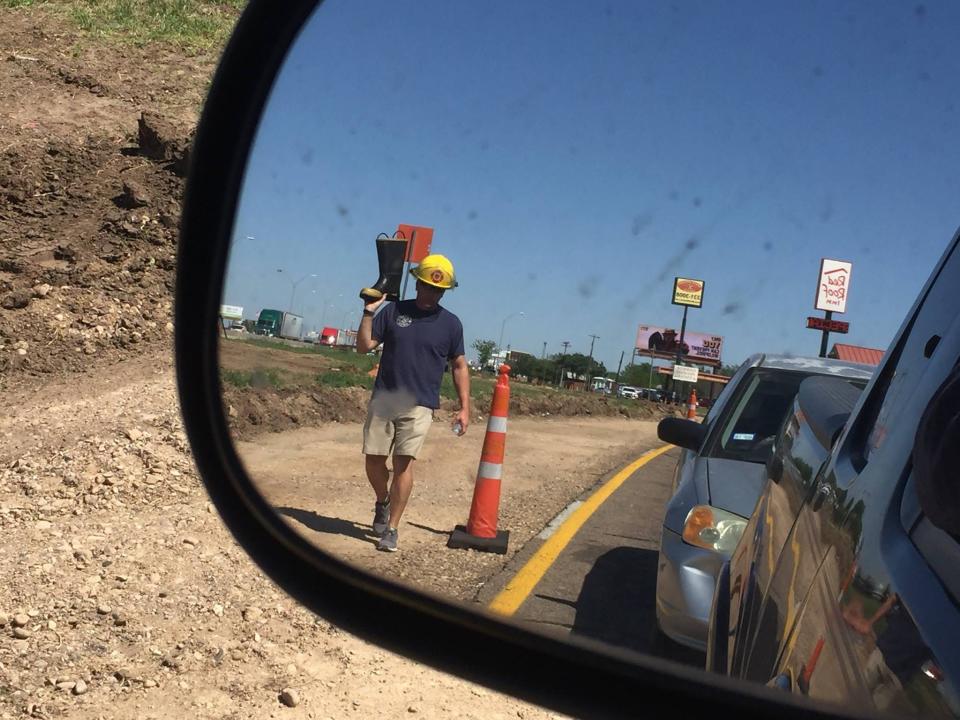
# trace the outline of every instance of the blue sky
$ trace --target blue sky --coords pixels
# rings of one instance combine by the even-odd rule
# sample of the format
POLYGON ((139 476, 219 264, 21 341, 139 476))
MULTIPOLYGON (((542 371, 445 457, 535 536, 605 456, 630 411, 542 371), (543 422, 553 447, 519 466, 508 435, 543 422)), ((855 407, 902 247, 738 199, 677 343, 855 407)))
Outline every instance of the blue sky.
POLYGON ((830 339, 884 349, 960 221, 960 144, 957 140, 960 65, 952 31, 960 25, 960 6, 951 3, 735 2, 391 2, 327 0, 297 39, 273 91, 247 168, 223 302, 243 306, 248 318, 264 307, 288 308, 293 280, 297 280, 294 308, 309 325, 356 326, 362 305, 356 293, 376 278, 375 236, 404 223, 434 227, 433 250, 452 258, 460 284, 442 303, 463 319, 467 343, 486 337, 540 355, 559 352, 565 339, 571 352, 588 352, 595 334, 594 355, 615 370, 622 350, 629 356, 638 324, 679 326, 683 310, 669 303, 674 275, 706 280, 704 308, 689 311, 688 329, 725 336, 724 362, 736 364, 755 351, 816 355, 821 335, 808 329, 821 256, 853 262, 847 314, 852 333, 830 339))

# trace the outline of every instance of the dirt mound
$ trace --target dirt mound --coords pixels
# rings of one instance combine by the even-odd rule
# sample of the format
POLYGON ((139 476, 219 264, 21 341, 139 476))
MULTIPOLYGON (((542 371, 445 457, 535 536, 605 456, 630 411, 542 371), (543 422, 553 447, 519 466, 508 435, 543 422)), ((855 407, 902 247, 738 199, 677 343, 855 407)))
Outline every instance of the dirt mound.
POLYGON ((237 439, 248 440, 264 432, 280 432, 303 426, 316 426, 326 422, 360 422, 364 420, 369 392, 361 388, 320 388, 310 391, 293 388, 240 388, 225 386, 224 391, 224 405, 232 433, 237 439))
POLYGON ((142 158, 137 147, 115 143, 108 138, 90 136, 79 146, 52 139, 38 149, 12 148, 0 155, 0 300, 0 370, 8 379, 18 373, 39 374, 77 371, 89 366, 93 357, 116 360, 135 350, 142 343, 169 343, 178 204, 183 181, 158 162, 142 158), (131 194, 137 198, 136 208, 129 209, 131 194))
POLYGON ((176 241, 184 179, 199 101, 215 56, 196 59, 159 47, 89 46, 51 13, 2 11, 0 75, 0 267, 0 386, 8 388, 36 377, 78 372, 140 354, 145 347, 170 348, 176 241))
MULTIPOLYGON (((225 385, 224 390, 224 407, 232 433, 238 440, 250 440, 263 433, 285 431, 301 427, 312 427, 327 422, 364 422, 370 391, 361 387, 331 388, 316 386, 309 388, 240 387, 225 385)), ((620 417, 649 420, 684 415, 684 410, 678 406, 660 405, 646 401, 620 402, 590 393, 558 393, 534 396, 514 395, 510 401, 510 416, 564 416, 620 417)), ((491 400, 490 395, 481 392, 474 406, 474 423, 484 423, 491 400)), ((436 415, 439 421, 451 419, 459 406, 456 402, 444 398, 436 415)))

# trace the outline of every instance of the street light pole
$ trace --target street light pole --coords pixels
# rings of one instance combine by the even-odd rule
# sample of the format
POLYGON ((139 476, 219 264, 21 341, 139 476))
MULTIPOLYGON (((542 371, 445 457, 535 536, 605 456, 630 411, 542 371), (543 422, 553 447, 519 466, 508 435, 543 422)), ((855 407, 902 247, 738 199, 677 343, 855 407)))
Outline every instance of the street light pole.
POLYGON ((506 322, 511 318, 517 316, 523 317, 526 314, 522 311, 518 313, 513 313, 504 318, 501 325, 501 331, 497 347, 498 355, 502 350, 502 344, 504 331, 506 322))
POLYGON ((288 312, 293 313, 293 306, 296 288, 298 284, 309 277, 317 278, 317 274, 308 274, 295 281, 290 278, 288 273, 284 273, 282 269, 278 268, 277 272, 283 274, 292 284, 290 302, 288 308, 288 312))

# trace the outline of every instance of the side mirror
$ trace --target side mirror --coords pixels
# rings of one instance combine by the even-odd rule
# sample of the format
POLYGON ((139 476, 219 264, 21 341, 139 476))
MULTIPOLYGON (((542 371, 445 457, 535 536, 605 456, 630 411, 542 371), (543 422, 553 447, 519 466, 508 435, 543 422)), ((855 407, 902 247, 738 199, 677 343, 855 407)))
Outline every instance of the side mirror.
MULTIPOLYGON (((430 154, 410 154, 431 169, 435 151, 465 144, 478 116, 495 106, 528 124, 519 138, 535 138, 537 123, 551 120, 552 103, 538 116, 515 112, 513 97, 532 109, 538 97, 561 99, 563 107, 595 85, 593 65, 584 65, 588 86, 567 82, 568 49, 557 43, 540 44, 558 50, 554 59, 522 53, 514 62, 524 78, 534 64, 545 73, 542 87, 534 78, 488 100, 486 90, 498 87, 502 68, 512 67, 498 56, 511 42, 496 46, 497 62, 488 62, 490 40, 499 40, 514 15, 489 20, 486 6, 470 15, 462 4, 449 32, 432 25, 419 37, 444 40, 434 52, 460 46, 475 53, 460 60, 466 69, 495 67, 494 84, 477 87, 454 65, 422 61, 429 53, 402 52, 412 64, 441 71, 433 77, 401 73, 392 66, 399 53, 381 43, 397 34, 397 16, 416 29, 420 17, 447 18, 446 3, 434 2, 435 10, 415 14, 416 5, 394 7, 392 20, 383 14, 395 4, 383 3, 370 14, 363 3, 328 3, 318 10, 317 0, 292 0, 283 4, 250 0, 228 46, 209 91, 191 155, 178 254, 175 337, 178 390, 185 426, 200 474, 218 513, 237 541, 277 585, 308 608, 348 632, 422 663, 573 716, 612 719, 637 714, 637 698, 650 698, 682 717, 710 708, 715 714, 787 719, 829 716, 789 696, 738 680, 706 675, 702 670, 576 635, 538 629, 477 603, 456 602, 415 588, 379 570, 389 561, 376 557, 377 568, 364 567, 309 542, 252 479, 231 433, 220 362, 223 346, 215 331, 227 284, 227 264, 251 257, 252 279, 245 284, 250 298, 271 297, 270 306, 294 308, 297 280, 270 289, 265 278, 274 272, 278 237, 298 235, 273 226, 275 217, 308 219, 297 225, 301 247, 319 253, 315 262, 331 268, 329 249, 356 245, 350 228, 358 209, 339 204, 341 196, 366 197, 344 174, 361 154, 383 164, 363 177, 380 181, 382 198, 404 208, 393 195, 395 187, 412 186, 433 197, 438 183, 456 184, 446 168, 425 182, 393 152, 400 131, 416 127, 430 154), (336 147, 338 134, 356 135, 356 150, 341 162, 315 162, 312 138, 324 138, 318 157, 336 147), (459 127, 434 100, 442 96, 448 109, 457 104, 449 89, 467 91, 460 105, 467 123, 459 127), (249 184, 251 204, 245 215, 241 196, 254 175, 251 157, 258 146, 265 160, 258 184, 249 184), (260 223, 270 235, 242 255, 238 249, 245 240, 257 240, 240 221, 260 223), (329 112, 323 119, 302 110, 305 100, 316 97, 329 112), (357 64, 372 58, 375 82, 358 81, 357 64), (323 60, 290 58, 300 48, 328 53, 323 60), (333 209, 333 225, 316 221, 318 207, 333 209), (283 65, 299 83, 281 87, 278 78, 283 65), (430 111, 417 115, 416 91, 430 102, 430 111), (390 152, 366 152, 375 135, 390 152), (483 18, 487 41, 477 35, 475 17, 483 18), (292 182, 294 170, 315 182, 292 182), (389 95, 377 103, 376 88, 389 95)), ((676 418, 660 422, 659 437, 694 451, 702 445, 708 430, 698 423, 676 418)), ((633 565, 602 574, 613 588, 633 584, 636 569, 633 565)), ((518 175, 525 184, 539 177, 537 170, 519 165, 496 176, 518 175)), ((527 13, 533 24, 511 30, 526 38, 542 30, 538 13, 527 13)), ((486 129, 497 126, 485 118, 477 130, 477 145, 487 155, 486 129)), ((479 155, 463 155, 468 180, 479 155)), ((374 198, 365 212, 378 217, 385 211, 374 198)), ((654 550, 624 547, 629 552, 652 558, 654 550)), ((579 123, 570 143, 573 150, 581 144, 579 123)), ((524 146, 504 143, 504 154, 524 146)), ((566 27, 559 26, 555 37, 568 37, 566 27)), ((483 302, 482 284, 474 293, 483 302)), ((459 227, 451 217, 451 236, 459 227)), ((299 262, 304 274, 314 268, 299 262)))
POLYGON ((658 436, 661 440, 683 448, 695 451, 699 450, 706 436, 706 428, 698 422, 679 418, 665 418, 659 422, 657 430, 658 436))

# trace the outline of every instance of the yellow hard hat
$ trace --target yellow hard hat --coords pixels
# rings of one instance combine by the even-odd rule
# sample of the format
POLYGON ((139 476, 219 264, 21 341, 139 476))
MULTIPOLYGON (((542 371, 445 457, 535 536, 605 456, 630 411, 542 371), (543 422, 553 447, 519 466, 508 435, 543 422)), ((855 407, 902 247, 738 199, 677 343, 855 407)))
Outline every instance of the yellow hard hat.
POLYGON ((455 276, 453 264, 444 256, 440 254, 432 254, 427 256, 415 267, 410 269, 410 273, 419 280, 429 285, 444 289, 450 289, 458 285, 455 276))

